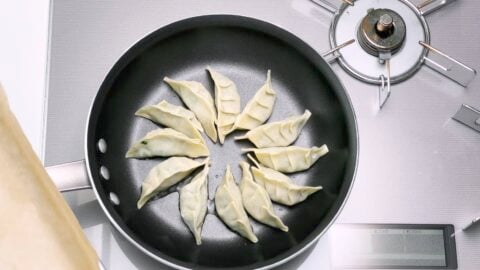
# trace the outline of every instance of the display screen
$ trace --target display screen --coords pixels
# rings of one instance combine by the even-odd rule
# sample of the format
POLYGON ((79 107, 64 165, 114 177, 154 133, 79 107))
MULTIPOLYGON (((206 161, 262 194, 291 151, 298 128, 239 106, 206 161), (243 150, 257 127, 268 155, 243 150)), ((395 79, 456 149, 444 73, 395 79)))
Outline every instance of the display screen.
POLYGON ((456 268, 456 258, 454 264, 452 258, 452 252, 455 257, 455 249, 453 241, 453 250, 449 232, 454 230, 452 225, 446 225, 378 224, 350 225, 340 225, 334 226, 330 235, 330 239, 332 247, 333 263, 336 268, 374 268, 391 269, 408 268, 412 269, 419 268, 456 268))

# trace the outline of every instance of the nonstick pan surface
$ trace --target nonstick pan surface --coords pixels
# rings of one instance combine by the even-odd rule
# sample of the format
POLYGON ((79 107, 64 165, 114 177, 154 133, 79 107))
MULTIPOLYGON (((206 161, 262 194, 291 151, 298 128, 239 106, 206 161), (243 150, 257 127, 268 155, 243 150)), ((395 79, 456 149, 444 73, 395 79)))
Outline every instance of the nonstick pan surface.
MULTIPOLYGON (((165 264, 178 268, 269 268, 279 265, 302 251, 327 230, 341 209, 352 185, 357 163, 357 133, 354 112, 343 87, 327 63, 311 48, 295 36, 271 24, 250 18, 226 15, 214 15, 193 18, 174 23, 158 30, 141 40, 125 53, 110 71, 100 88, 91 108, 86 135, 86 159, 91 182, 102 207, 113 224, 123 236, 144 252, 165 264), (175 188, 148 203, 139 211, 136 207, 142 182, 151 168, 163 160, 159 158, 146 160, 126 159, 125 154, 130 145, 158 126, 148 120, 134 116, 135 111, 143 106, 164 100, 181 106, 181 99, 161 80, 166 76, 177 79, 201 81, 213 93, 213 83, 205 69, 208 65, 229 77, 236 83, 242 100, 242 108, 265 81, 267 69, 271 69, 273 86, 277 93, 277 100, 270 122, 301 113, 307 108, 313 113, 295 145, 307 147, 328 144, 331 153, 320 159, 310 170, 290 175, 295 183, 303 185, 323 185, 323 189, 296 206, 288 207, 275 204, 275 210, 290 230, 286 233, 260 224, 250 219, 259 242, 253 244, 228 229, 216 215, 212 201, 203 228, 202 245, 197 246, 192 235, 181 219, 179 211, 179 194, 175 188), (97 147, 99 139, 104 139, 108 150, 103 154, 97 147), (105 180, 100 173, 102 165, 109 170, 109 179, 105 180), (110 202, 111 193, 118 197, 119 205, 110 202)), ((226 165, 230 164, 238 183, 241 176, 238 162, 246 158, 239 149, 253 146, 245 141, 234 141, 233 137, 244 133, 237 132, 228 136, 224 145, 214 144, 205 136, 213 160, 209 176, 209 198, 213 199, 217 186, 223 177, 226 165)))

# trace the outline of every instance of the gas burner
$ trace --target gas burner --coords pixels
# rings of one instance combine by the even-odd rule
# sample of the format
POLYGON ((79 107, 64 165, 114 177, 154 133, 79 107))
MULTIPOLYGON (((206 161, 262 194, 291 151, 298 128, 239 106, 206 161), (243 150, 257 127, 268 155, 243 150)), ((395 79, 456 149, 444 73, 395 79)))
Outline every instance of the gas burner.
POLYGON ((330 31, 330 42, 332 47, 336 47, 342 41, 357 38, 358 42, 343 49, 339 61, 340 65, 348 72, 357 78, 368 83, 381 84, 382 80, 381 75, 386 73, 385 61, 389 60, 392 68, 390 72, 390 83, 397 83, 410 77, 421 67, 424 57, 427 53, 427 49, 419 45, 418 40, 429 44, 430 38, 428 26, 424 18, 416 11, 414 6, 408 2, 397 0, 359 0, 352 6, 344 4, 334 16, 330 31))
POLYGON ((424 16, 455 0, 425 0, 417 6, 406 0, 337 0, 311 0, 334 14, 330 28, 330 40, 331 50, 324 54, 324 57, 331 55, 327 61, 332 62, 337 60, 344 70, 359 80, 369 83, 379 85, 379 107, 382 108, 391 93, 390 85, 406 80, 415 74, 424 63, 431 68, 465 87, 469 84, 475 75, 476 71, 443 53, 430 45, 430 31, 424 16))

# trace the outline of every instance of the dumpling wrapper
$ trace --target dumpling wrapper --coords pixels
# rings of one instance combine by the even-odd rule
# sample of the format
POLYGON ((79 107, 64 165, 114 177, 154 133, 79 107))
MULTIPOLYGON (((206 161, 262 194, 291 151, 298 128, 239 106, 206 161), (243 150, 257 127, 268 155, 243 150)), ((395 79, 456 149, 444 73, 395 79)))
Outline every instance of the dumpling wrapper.
POLYGON ((252 148, 242 149, 243 152, 253 152, 261 164, 265 166, 280 172, 289 173, 297 172, 309 169, 318 159, 328 153, 328 148, 326 144, 320 147, 305 148, 296 146, 263 148, 259 149, 252 148))
POLYGON ((216 117, 215 105, 212 97, 206 88, 201 83, 194 81, 187 81, 175 80, 165 77, 164 80, 180 97, 186 105, 196 116, 199 121, 202 125, 207 135, 213 142, 217 142, 217 132, 215 127, 216 117))
POLYGON ((206 67, 209 72, 215 85, 215 101, 217 112, 217 121, 216 121, 218 132, 219 142, 223 145, 225 137, 232 128, 238 115, 240 114, 241 110, 241 100, 236 87, 235 83, 224 75, 217 72, 210 67, 206 67))
POLYGON ((254 243, 259 242, 253 231, 249 222, 248 217, 244 209, 240 190, 236 184, 229 165, 227 165, 225 175, 223 180, 218 187, 215 196, 215 203, 216 211, 225 224, 232 230, 254 243))
POLYGON ((258 148, 276 147, 287 146, 293 143, 299 136, 301 131, 311 115, 311 111, 306 110, 303 115, 290 117, 285 119, 281 121, 269 123, 263 125, 255 128, 249 131, 243 136, 239 136, 235 137, 235 140, 239 140, 248 139, 258 148))
POLYGON ((292 206, 304 201, 308 196, 322 189, 321 185, 317 187, 307 186, 302 186, 294 184, 292 180, 287 175, 266 167, 259 165, 249 154, 248 156, 254 163, 257 167, 252 167, 252 171, 255 181, 266 190, 271 200, 278 203, 289 206, 292 206))
POLYGON ((233 127, 227 134, 237 129, 250 130, 257 127, 261 125, 268 120, 272 113, 276 98, 276 93, 272 87, 271 82, 271 72, 269 69, 267 73, 267 78, 265 84, 261 87, 257 91, 253 98, 247 103, 244 109, 237 117, 233 127))
POLYGON ((182 107, 171 104, 164 100, 159 103, 155 105, 148 105, 141 108, 135 113, 135 115, 146 118, 154 122, 162 125, 176 130, 182 133, 191 138, 196 139, 201 139, 203 142, 203 139, 199 131, 203 131, 203 129, 198 121, 195 116, 194 113, 182 107))
POLYGON ((188 176, 196 169, 206 164, 210 161, 207 158, 204 162, 200 162, 184 157, 171 157, 152 168, 142 184, 141 195, 137 203, 137 208, 140 209, 152 198, 160 192, 167 190, 170 187, 176 184, 188 176))
POLYGON ((275 213, 269 196, 266 190, 260 185, 254 181, 251 173, 250 172, 250 165, 243 161, 240 164, 243 173, 242 175, 242 179, 240 183, 240 189, 243 203, 244 207, 248 214, 254 218, 258 221, 262 223, 281 230, 287 232, 288 228, 280 219, 275 213))
POLYGON ((157 129, 146 134, 146 136, 133 144, 126 154, 126 158, 141 158, 158 157, 181 156, 186 156, 194 158, 199 157, 204 157, 209 155, 209 151, 207 147, 203 142, 203 140, 190 138, 182 133, 170 128, 163 129, 157 129))
POLYGON ((197 245, 201 245, 201 236, 202 228, 207 211, 208 197, 208 180, 209 164, 206 162, 204 169, 193 178, 190 183, 189 183, 180 189, 180 212, 183 220, 193 234, 197 245))

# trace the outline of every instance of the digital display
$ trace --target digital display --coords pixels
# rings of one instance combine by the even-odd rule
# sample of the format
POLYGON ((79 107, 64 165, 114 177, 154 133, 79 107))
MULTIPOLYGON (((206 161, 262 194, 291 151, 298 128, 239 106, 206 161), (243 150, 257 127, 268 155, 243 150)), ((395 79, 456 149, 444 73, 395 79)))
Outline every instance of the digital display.
POLYGON ((401 268, 406 269, 424 268, 439 269, 456 269, 456 256, 454 240, 450 238, 450 231, 453 232, 453 226, 449 225, 376 224, 346 224, 334 226, 330 235, 330 239, 332 250, 333 264, 335 268, 346 269, 370 268, 385 269, 397 269, 401 268))

